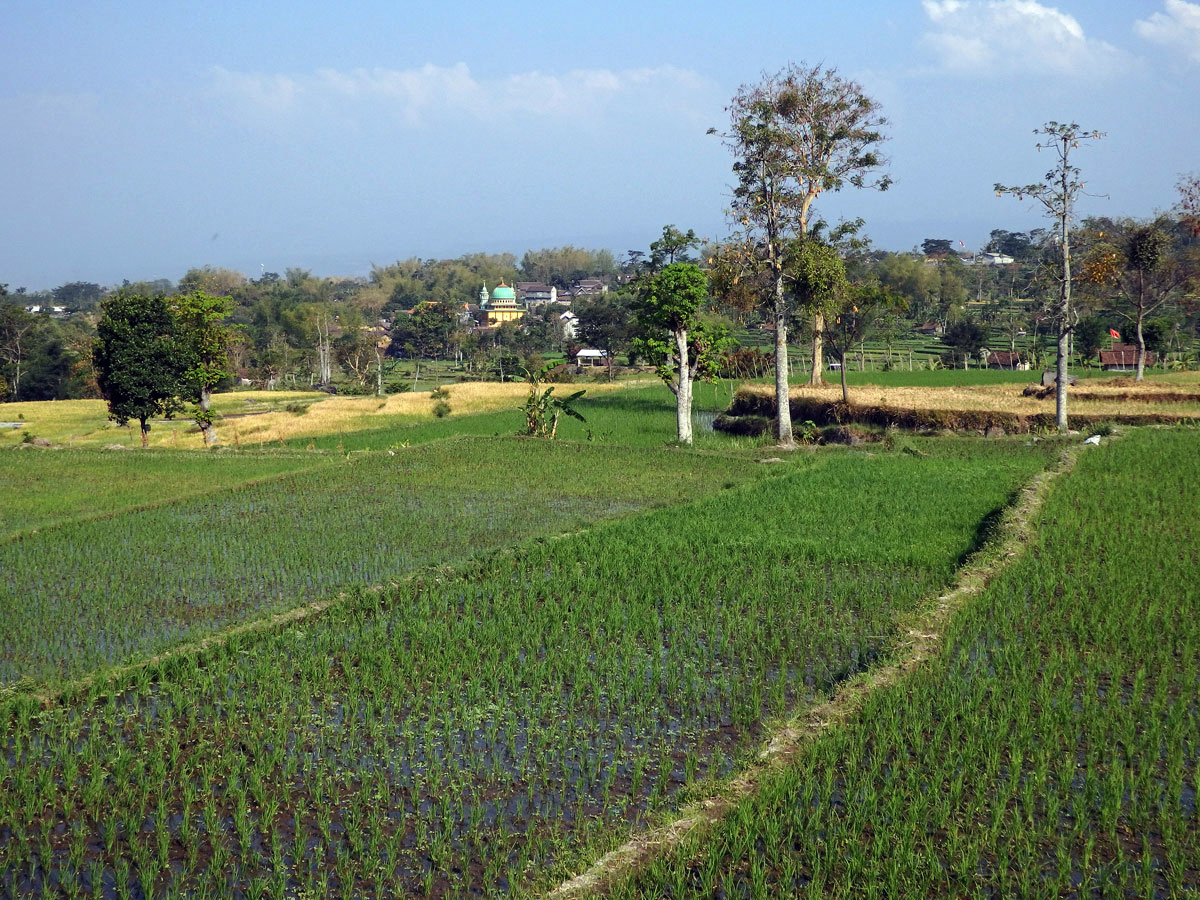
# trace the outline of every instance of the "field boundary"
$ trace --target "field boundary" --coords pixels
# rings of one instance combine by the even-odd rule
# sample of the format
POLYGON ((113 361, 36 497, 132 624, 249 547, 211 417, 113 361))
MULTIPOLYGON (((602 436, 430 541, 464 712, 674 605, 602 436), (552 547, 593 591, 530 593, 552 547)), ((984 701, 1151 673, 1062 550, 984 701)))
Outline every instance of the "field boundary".
POLYGON ((968 600, 982 593, 996 575, 1022 555, 1033 536, 1033 522, 1055 480, 1071 471, 1085 446, 1075 443, 1064 450, 1057 461, 1039 473, 1017 492, 1016 501, 1005 508, 993 533, 959 571, 952 585, 906 621, 892 662, 869 670, 841 683, 830 699, 804 709, 766 738, 753 766, 720 785, 715 793, 682 809, 672 820, 637 835, 601 857, 585 871, 543 894, 545 900, 570 900, 604 890, 617 879, 634 874, 661 853, 677 848, 688 837, 699 837, 725 817, 743 799, 758 793, 765 779, 788 764, 826 730, 850 719, 862 708, 870 694, 898 682, 939 651, 946 623, 968 600))

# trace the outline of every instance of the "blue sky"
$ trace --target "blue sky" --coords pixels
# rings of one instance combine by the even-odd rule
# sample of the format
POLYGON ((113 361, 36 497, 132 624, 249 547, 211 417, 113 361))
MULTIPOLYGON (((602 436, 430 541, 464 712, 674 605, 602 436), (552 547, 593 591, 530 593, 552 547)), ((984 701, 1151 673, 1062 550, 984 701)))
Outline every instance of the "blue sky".
POLYGON ((1200 3, 1179 0, 1041 3, 1036 0, 870 0, 834 5, 814 2, 537 4, 530 2, 316 3, 14 2, 0 31, 0 282, 39 290, 73 280, 176 279, 190 266, 220 265, 255 275, 297 265, 323 275, 358 274, 401 258, 525 250, 567 244, 623 251, 647 246, 668 222, 716 239, 725 235, 731 156, 705 129, 727 124, 725 105, 739 86, 793 61, 831 65, 863 85, 889 118, 890 192, 844 192, 819 201, 825 218, 862 216, 877 247, 905 251, 930 236, 980 247, 993 227, 1020 231, 1045 224, 1032 204, 993 197, 992 184, 1039 181, 1051 160, 1035 152, 1034 129, 1047 120, 1072 121, 1108 134, 1076 155, 1091 193, 1083 213, 1144 216, 1173 205, 1179 174, 1200 171, 1200 3))

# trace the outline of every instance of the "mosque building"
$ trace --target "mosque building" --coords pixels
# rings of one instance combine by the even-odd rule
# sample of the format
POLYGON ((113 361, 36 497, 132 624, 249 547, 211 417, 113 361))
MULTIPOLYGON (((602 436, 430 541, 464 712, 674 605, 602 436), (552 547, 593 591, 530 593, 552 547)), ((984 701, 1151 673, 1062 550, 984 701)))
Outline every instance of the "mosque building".
POLYGON ((490 294, 485 283, 480 291, 479 300, 482 327, 494 327, 510 321, 517 321, 524 317, 526 310, 523 304, 518 303, 514 288, 508 286, 502 281, 490 294))

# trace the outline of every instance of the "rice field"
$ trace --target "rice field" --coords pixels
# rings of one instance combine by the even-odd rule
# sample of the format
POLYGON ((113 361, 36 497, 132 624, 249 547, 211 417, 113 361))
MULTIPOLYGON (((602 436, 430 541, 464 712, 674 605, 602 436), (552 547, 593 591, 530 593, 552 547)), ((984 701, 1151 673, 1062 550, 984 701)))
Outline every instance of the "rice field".
MULTIPOLYGON (((231 492, 215 513, 193 500, 167 525, 129 515, 143 534, 198 536, 230 520, 248 544, 261 537, 281 559, 316 577, 339 560, 337 534, 317 526, 325 514, 369 550, 383 529, 376 516, 396 504, 395 533, 429 548, 462 544, 466 527, 506 536, 517 549, 429 569, 377 591, 354 589, 320 615, 165 658, 84 687, 50 705, 11 695, 0 709, 0 897, 219 897, 502 896, 545 887, 664 808, 738 766, 767 723, 822 695, 893 648, 902 619, 947 581, 1018 487, 1054 455, 1047 442, 930 441, 913 452, 803 454, 769 467, 734 458, 641 449, 621 451, 619 474, 602 464, 604 447, 465 440, 406 450, 427 467, 383 453, 231 492), (542 513, 482 475, 514 468, 536 487, 573 458, 584 460, 559 493, 539 496, 542 513), (651 505, 669 497, 674 505, 619 518, 555 540, 529 540, 564 528, 552 516, 565 510, 569 525, 651 505), (432 526, 472 484, 493 484, 492 494, 441 532, 432 526), (287 483, 303 500, 294 517, 258 491, 287 483), (691 471, 726 489, 681 503, 698 484, 691 471), (310 530, 320 537, 294 556, 288 546, 310 530), (449 448, 474 466, 448 467, 449 448), (484 472, 454 493, 450 481, 484 472)), ((76 636, 138 632, 139 617, 111 611, 76 636)), ((167 579, 203 564, 171 556, 129 570, 167 579)), ((5 621, 35 619, 32 646, 53 618, 10 606, 5 621)), ((392 544, 379 559, 395 568, 401 548, 392 544)), ((121 591, 138 591, 146 581, 130 576, 121 591)), ((262 561, 244 560, 242 578, 262 561)), ((76 538, 45 550, 80 546, 76 538)))
POLYGON ((1200 490, 1196 462, 1200 433, 1193 429, 1138 431, 1088 452, 1053 490, 1039 518, 1036 537, 1024 555, 953 620, 940 655, 907 679, 870 696, 854 721, 825 733, 706 836, 656 860, 642 874, 613 886, 612 898, 937 897, 1176 898, 1200 892, 1200 542, 1196 513, 1200 490))
MULTIPOLYGON (((0 686, 21 680, 72 679, 100 667, 118 665, 265 612, 276 612, 326 598, 351 585, 384 583, 424 566, 454 563, 470 556, 775 474, 749 459, 577 445, 512 439, 461 439, 333 460, 290 474, 106 516, 69 521, 0 542, 0 686)), ((224 471, 224 456, 199 454, 168 460, 160 471, 224 471)), ((95 458, 102 473, 112 455, 70 451, 36 457, 85 467, 95 458)), ((71 482, 71 495, 86 489, 87 478, 71 482)), ((266 459, 265 463, 297 464, 295 458, 266 459)), ((37 506, 18 522, 39 515, 37 506)))
POLYGON ((89 450, 52 450, 0 454, 0 479, 4 481, 3 504, 0 508, 0 543, 21 533, 83 519, 100 517, 143 506, 160 505, 254 481, 259 481, 334 462, 335 458, 303 453, 246 453, 236 454, 149 452, 132 453, 89 450))

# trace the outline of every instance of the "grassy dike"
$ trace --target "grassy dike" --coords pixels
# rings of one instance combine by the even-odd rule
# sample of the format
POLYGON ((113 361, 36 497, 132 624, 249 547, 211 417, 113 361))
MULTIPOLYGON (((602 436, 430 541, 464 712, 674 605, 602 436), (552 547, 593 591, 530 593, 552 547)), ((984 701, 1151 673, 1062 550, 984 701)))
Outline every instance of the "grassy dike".
POLYGON ((656 897, 1178 897, 1200 889, 1200 821, 1197 810, 1200 760, 1200 530, 1196 526, 1200 432, 1189 430, 1142 430, 1088 452, 1046 500, 1029 550, 952 621, 942 653, 904 680, 870 695, 858 716, 815 741, 703 837, 688 840, 634 877, 609 886, 608 896, 625 899, 656 897))

